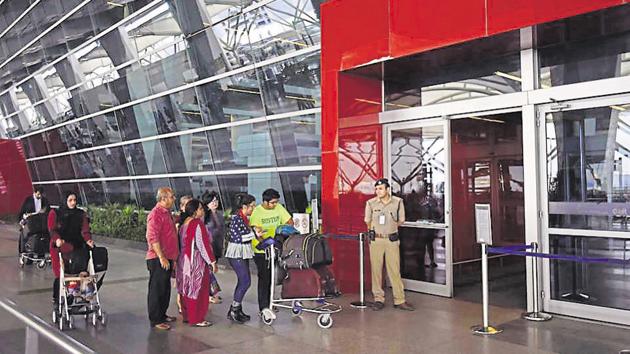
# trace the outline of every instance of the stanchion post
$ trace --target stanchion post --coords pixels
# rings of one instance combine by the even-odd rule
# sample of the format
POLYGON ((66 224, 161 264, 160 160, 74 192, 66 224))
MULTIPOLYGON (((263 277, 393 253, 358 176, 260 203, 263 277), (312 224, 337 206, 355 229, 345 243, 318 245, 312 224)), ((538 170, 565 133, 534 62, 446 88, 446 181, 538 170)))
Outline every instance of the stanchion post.
MULTIPOLYGON (((540 310, 539 299, 539 293, 538 264, 538 258, 531 255, 530 259, 532 268, 532 291, 533 295, 532 312, 527 312, 522 314, 522 318, 527 320, 540 322, 545 321, 552 319, 552 317, 550 314, 544 313, 540 310)), ((538 245, 536 241, 531 243, 533 253, 538 253, 538 245)))
POLYGON ((359 301, 351 302, 351 307, 359 309, 364 309, 368 307, 368 304, 365 300, 364 281, 364 251, 365 233, 359 233, 359 288, 360 286, 359 295, 359 301))
POLYGON ((486 243, 481 243, 482 263, 482 317, 482 325, 473 326, 471 329, 474 334, 489 335, 500 334, 503 330, 499 328, 489 325, 489 306, 488 283, 488 266, 487 247, 486 243))

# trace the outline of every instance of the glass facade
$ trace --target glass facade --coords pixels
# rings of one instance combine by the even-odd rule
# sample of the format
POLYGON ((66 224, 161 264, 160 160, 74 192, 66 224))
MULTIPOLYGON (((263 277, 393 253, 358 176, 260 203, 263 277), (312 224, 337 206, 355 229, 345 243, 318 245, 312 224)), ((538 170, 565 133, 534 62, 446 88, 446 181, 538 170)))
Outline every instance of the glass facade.
MULTIPOLYGON (((319 1, 286 0, 194 1, 183 0, 106 2, 87 2, 64 0, 49 6, 43 1, 37 5, 0 39, 0 126, 7 136, 20 139, 24 146, 33 182, 41 185, 55 204, 68 189, 79 192, 82 204, 130 203, 149 208, 154 204, 154 192, 160 186, 171 186, 179 194, 203 195, 207 191, 218 190, 225 209, 229 208, 235 192, 248 192, 260 199, 263 189, 274 188, 281 192, 283 201, 291 212, 304 212, 311 200, 320 198, 321 141, 320 46, 319 1), (56 24, 67 13, 68 18, 56 24)), ((8 1, 0 4, 1 24, 9 24, 28 7, 28 2, 8 1)))

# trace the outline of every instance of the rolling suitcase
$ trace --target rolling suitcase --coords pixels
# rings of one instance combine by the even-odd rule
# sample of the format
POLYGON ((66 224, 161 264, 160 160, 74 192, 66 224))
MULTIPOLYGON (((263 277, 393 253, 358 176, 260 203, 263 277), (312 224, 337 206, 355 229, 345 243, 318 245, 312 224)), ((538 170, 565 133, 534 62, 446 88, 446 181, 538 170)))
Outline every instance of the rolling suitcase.
POLYGON ((283 282, 281 296, 286 299, 295 298, 317 298, 325 296, 324 289, 322 286, 322 280, 318 272, 314 269, 289 269, 287 277, 283 282))

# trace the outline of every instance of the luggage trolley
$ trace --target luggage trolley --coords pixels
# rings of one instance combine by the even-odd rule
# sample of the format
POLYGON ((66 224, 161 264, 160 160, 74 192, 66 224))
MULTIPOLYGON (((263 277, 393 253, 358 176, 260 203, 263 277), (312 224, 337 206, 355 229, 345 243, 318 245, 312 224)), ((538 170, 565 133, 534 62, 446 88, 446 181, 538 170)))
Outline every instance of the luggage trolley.
POLYGON ((47 218, 47 214, 43 213, 37 213, 30 215, 19 223, 20 233, 18 243, 18 264, 21 269, 26 265, 35 263, 39 269, 43 269, 52 262, 48 251, 49 247, 50 237, 48 232, 46 223, 47 218))
POLYGON ((277 261, 275 245, 275 241, 271 241, 269 245, 265 249, 271 259, 271 279, 270 304, 268 308, 263 309, 261 316, 264 323, 271 326, 276 318, 274 307, 290 309, 294 316, 299 316, 304 312, 317 314, 317 323, 320 328, 325 329, 331 328, 333 324, 332 314, 340 312, 342 310, 341 306, 327 301, 325 297, 305 298, 294 298, 284 299, 280 297, 275 299, 276 277, 276 265, 277 261), (314 305, 308 307, 309 302, 314 305))
POLYGON ((82 271, 78 274, 66 274, 66 267, 67 265, 60 251, 59 254, 60 263, 59 294, 59 300, 52 312, 52 322, 58 325, 59 329, 63 331, 65 328, 74 329, 74 315, 83 315, 95 328, 99 322, 104 326, 107 324, 107 316, 102 307, 99 296, 99 288, 105 275, 107 266, 106 251, 104 248, 100 247, 105 254, 105 259, 103 263, 99 263, 99 269, 95 268, 94 256, 93 256, 95 248, 89 249, 89 258, 87 264, 87 272, 82 271), (88 273, 83 275, 80 273, 88 273))

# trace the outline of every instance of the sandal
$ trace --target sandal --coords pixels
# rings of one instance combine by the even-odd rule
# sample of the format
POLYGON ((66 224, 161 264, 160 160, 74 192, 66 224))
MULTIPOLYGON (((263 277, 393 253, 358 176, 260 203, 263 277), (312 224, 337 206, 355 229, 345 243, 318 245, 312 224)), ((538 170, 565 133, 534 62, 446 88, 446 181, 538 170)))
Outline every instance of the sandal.
POLYGON ((170 325, 169 325, 165 323, 161 323, 153 326, 153 328, 160 330, 169 330, 171 329, 170 325))
POLYGON ((176 317, 168 316, 166 316, 164 320, 164 321, 168 323, 170 322, 174 322, 176 321, 176 317))
POLYGON ((208 321, 204 321, 200 322, 194 325, 194 327, 208 327, 213 325, 213 323, 208 321))

